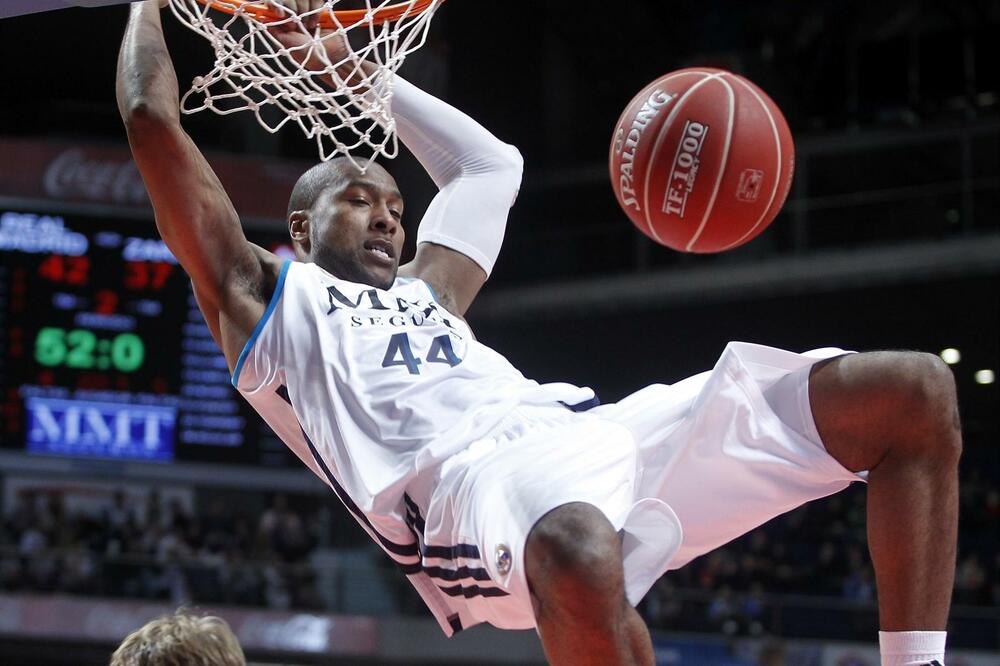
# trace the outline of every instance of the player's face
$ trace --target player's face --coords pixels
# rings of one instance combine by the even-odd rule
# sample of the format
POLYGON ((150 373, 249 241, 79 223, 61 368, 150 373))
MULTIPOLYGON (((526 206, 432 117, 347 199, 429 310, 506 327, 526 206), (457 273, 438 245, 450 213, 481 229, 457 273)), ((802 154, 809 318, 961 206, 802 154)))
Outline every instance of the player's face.
POLYGON ((364 175, 352 169, 345 172, 318 200, 310 215, 311 259, 320 266, 340 278, 385 289, 389 288, 395 280, 404 241, 404 233, 401 223, 403 201, 392 175, 374 163, 364 175))

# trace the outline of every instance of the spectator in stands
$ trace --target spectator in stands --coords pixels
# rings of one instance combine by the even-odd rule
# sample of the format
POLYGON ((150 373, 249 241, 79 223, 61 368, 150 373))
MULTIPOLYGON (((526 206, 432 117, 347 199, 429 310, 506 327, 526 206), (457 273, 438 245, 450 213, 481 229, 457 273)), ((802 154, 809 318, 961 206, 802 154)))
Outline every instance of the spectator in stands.
POLYGON ((161 500, 159 492, 155 488, 150 490, 147 496, 144 511, 144 525, 148 527, 160 526, 164 519, 161 500))
POLYGON ((93 594, 96 590, 95 580, 97 575, 97 567, 93 553, 80 546, 74 546, 66 551, 62 561, 62 567, 58 586, 58 590, 76 594, 93 594))
POLYGON ((981 561, 978 553, 973 552, 961 559, 957 568, 955 584, 955 603, 960 604, 975 604, 989 602, 985 598, 987 590, 987 572, 981 561))
POLYGON ((168 506, 166 523, 168 527, 171 527, 180 534, 187 535, 191 526, 192 517, 179 498, 172 498, 168 506))
POLYGON ((125 638, 111 658, 110 666, 246 666, 245 657, 237 639, 225 621, 215 616, 196 616, 179 610, 175 615, 161 617, 151 621, 125 638))
POLYGON ((738 630, 738 624, 736 620, 737 609, 733 599, 732 591, 728 585, 722 585, 718 590, 706 609, 706 620, 712 628, 727 635, 734 635, 738 630))
POLYGON ((763 635, 765 628, 765 595, 763 586, 759 583, 752 583, 749 590, 741 599, 739 610, 742 627, 747 634, 754 636, 763 635))
POLYGON ((274 498, 271 505, 262 515, 259 526, 259 538, 265 549, 278 555, 286 562, 294 562, 302 559, 314 545, 306 529, 300 514, 292 510, 289 506, 287 497, 279 493, 274 498))
POLYGON ((113 495, 112 504, 104 509, 104 520, 108 529, 113 532, 123 532, 130 524, 134 522, 134 517, 131 509, 129 508, 125 492, 118 488, 113 495))
POLYGON ((991 589, 987 591, 987 598, 991 599, 990 605, 996 607, 1000 607, 1000 552, 995 552, 993 559, 993 570, 989 578, 992 582, 991 589))
POLYGON ((652 593, 646 596, 643 616, 651 623, 656 626, 676 627, 683 612, 683 605, 676 593, 675 586, 670 577, 665 576, 660 578, 654 586, 652 593))
POLYGON ((843 582, 842 591, 843 597, 856 601, 871 602, 875 597, 875 587, 871 569, 864 559, 863 552, 860 547, 855 546, 850 549, 848 556, 848 562, 851 570, 843 582))

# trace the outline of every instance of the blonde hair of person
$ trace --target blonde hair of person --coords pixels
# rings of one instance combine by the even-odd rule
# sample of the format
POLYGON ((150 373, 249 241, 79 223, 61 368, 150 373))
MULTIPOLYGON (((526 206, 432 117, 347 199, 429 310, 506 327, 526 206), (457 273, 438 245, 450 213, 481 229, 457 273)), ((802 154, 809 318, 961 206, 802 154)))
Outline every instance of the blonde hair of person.
POLYGON ((179 609, 175 614, 154 619, 127 636, 111 657, 110 666, 246 666, 245 657, 237 639, 226 622, 217 616, 197 616, 179 609))

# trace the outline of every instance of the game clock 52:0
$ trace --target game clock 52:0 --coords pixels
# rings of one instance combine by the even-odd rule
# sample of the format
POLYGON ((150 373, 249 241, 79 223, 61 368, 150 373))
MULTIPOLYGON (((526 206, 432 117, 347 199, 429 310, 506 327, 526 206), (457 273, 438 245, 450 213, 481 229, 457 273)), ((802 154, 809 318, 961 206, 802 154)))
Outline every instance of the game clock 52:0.
POLYGON ((145 356, 145 345, 140 337, 132 333, 120 333, 110 338, 101 338, 95 332, 85 329, 66 329, 55 327, 43 327, 37 334, 34 347, 34 359, 42 366, 53 367, 61 366, 78 369, 112 369, 125 373, 135 372, 142 366, 145 356))

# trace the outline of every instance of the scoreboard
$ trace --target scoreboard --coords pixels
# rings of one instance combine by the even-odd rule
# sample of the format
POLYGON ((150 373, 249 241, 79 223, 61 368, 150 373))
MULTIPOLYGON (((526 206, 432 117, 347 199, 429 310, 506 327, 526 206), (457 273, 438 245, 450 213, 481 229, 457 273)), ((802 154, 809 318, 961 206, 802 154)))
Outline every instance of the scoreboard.
MULTIPOLYGON (((274 466, 298 465, 297 461, 231 386, 228 368, 197 307, 188 278, 148 220, 0 209, 0 447, 42 455, 135 460, 168 463, 174 461, 230 462, 274 466)), ((290 251, 283 235, 276 233, 249 234, 254 242, 277 251, 290 251)))

